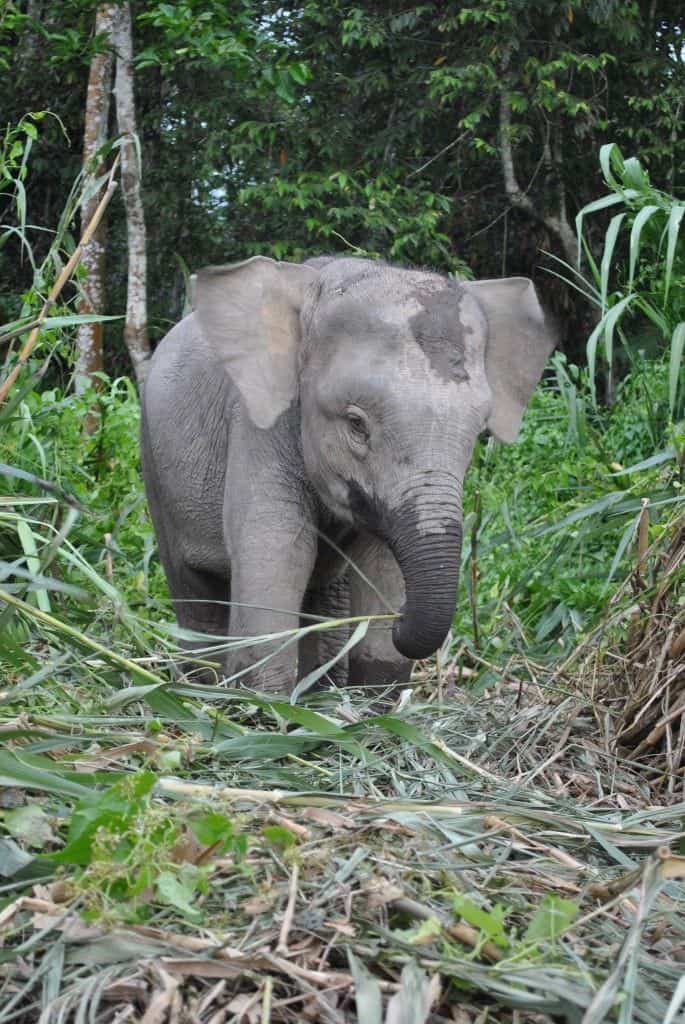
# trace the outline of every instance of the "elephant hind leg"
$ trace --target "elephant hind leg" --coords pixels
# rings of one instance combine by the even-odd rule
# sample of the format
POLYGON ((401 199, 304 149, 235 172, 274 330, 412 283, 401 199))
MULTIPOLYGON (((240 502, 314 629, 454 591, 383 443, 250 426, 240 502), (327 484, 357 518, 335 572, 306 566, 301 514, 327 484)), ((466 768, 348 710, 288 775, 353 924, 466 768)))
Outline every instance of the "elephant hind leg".
MULTIPOLYGON (((229 619, 230 583, 229 578, 182 564, 168 574, 168 581, 177 621, 181 629, 218 637, 228 636, 229 619)), ((181 648, 186 651, 199 653, 203 648, 209 646, 211 641, 199 638, 195 640, 188 638, 180 641, 181 648)), ((208 660, 223 660, 216 656, 208 656, 208 660)))

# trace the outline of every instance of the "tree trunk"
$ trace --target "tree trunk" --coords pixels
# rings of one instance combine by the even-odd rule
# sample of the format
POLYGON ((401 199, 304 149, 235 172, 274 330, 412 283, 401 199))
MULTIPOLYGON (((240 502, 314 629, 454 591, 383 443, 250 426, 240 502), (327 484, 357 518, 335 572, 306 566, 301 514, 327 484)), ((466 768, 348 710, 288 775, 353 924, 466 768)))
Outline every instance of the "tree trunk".
MULTIPOLYGON (((102 168, 92 168, 91 163, 97 151, 106 141, 108 127, 113 59, 112 52, 97 53, 91 61, 86 102, 83 157, 83 171, 101 175, 102 168)), ((103 314, 105 303, 105 223, 103 218, 91 240, 84 248, 81 262, 86 271, 86 277, 82 284, 82 296, 77 310, 81 314, 103 314)), ((77 333, 77 357, 75 369, 75 385, 77 393, 84 392, 93 381, 94 374, 103 369, 102 323, 81 324, 77 333)), ((116 4, 106 3, 97 7, 94 32, 111 36, 118 9, 116 4)), ((87 199, 81 210, 82 231, 91 220, 103 194, 101 190, 87 199)), ((94 424, 89 423, 86 429, 93 430, 94 424)))
POLYGON ((133 86, 131 4, 126 0, 119 9, 114 32, 114 44, 117 54, 115 84, 115 92, 118 129, 123 138, 121 148, 121 182, 127 222, 128 250, 127 302, 124 338, 139 385, 143 384, 151 352, 147 332, 146 275, 146 231, 141 192, 141 169, 139 157, 140 148, 137 141, 133 86))
MULTIPOLYGON (((509 95, 505 87, 501 90, 499 118, 500 122, 500 148, 505 190, 512 206, 525 211, 528 215, 544 224, 559 239, 566 261, 574 268, 578 268, 577 242, 575 232, 568 221, 563 178, 557 176, 557 213, 553 214, 538 209, 529 196, 520 188, 515 171, 511 141, 511 109, 509 95)), ((560 164, 560 155, 556 153, 555 162, 560 164)), ((558 165, 554 170, 559 171, 558 165)))

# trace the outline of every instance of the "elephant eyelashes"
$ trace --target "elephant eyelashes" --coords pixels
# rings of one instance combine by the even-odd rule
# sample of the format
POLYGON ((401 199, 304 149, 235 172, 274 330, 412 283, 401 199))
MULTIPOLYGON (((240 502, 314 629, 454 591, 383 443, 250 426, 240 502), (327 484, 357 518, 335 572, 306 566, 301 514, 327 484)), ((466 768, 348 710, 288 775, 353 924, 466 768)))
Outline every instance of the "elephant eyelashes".
POLYGON ((351 441, 356 445, 360 447, 366 447, 369 440, 369 427, 368 422, 364 414, 359 410, 354 408, 346 410, 346 420, 351 441))

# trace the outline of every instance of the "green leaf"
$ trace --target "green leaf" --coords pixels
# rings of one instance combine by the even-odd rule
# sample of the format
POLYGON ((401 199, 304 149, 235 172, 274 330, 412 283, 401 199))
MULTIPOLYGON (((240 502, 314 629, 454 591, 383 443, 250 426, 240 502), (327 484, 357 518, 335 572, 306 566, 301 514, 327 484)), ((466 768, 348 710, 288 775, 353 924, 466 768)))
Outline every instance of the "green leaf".
POLYGON ((53 857, 56 862, 81 865, 90 863, 92 856, 92 843, 98 829, 102 828, 116 834, 123 833, 143 807, 156 782, 155 773, 144 771, 122 779, 103 792, 89 795, 87 799, 80 801, 72 814, 65 848, 53 857))
POLYGON ((354 994, 357 1020, 362 1021, 366 1024, 382 1024, 382 996, 379 983, 368 970, 361 960, 354 955, 352 950, 348 948, 347 954, 351 972, 354 980, 355 989, 354 994))
POLYGON ((34 860, 33 856, 22 849, 17 843, 10 839, 0 837, 0 878, 10 878, 24 868, 34 860))
POLYGON ((685 205, 675 205, 670 211, 667 228, 667 252, 665 272, 665 284, 663 305, 665 309, 668 298, 671 282, 673 265, 679 230, 682 219, 685 214, 685 205))
MULTIPOLYGON (((18 518, 16 523, 17 531, 26 560, 26 566, 33 577, 39 576, 41 567, 35 535, 26 519, 18 518)), ((33 590, 38 607, 47 614, 51 612, 50 600, 46 589, 38 588, 33 590)))
POLYGON ((162 903, 177 908, 189 921, 198 922, 202 919, 201 911, 193 905, 196 895, 196 876, 193 871, 186 870, 195 867, 192 865, 184 865, 184 870, 177 874, 168 870, 161 871, 154 880, 154 887, 157 895, 162 903))
POLYGON ((555 941, 564 933, 576 918, 579 912, 579 906, 573 901, 559 897, 553 894, 548 894, 544 899, 532 918, 524 935, 524 939, 533 942, 555 941))
POLYGON ((199 842, 207 846, 212 846, 219 842, 227 842, 233 840, 235 833, 233 823, 221 813, 211 812, 199 818, 191 819, 189 823, 191 829, 199 842))
POLYGON ((288 829, 279 825, 271 825, 265 827, 262 831, 264 838, 273 846, 283 850, 286 850, 296 845, 297 841, 295 835, 288 829))
POLYGON ((501 904, 496 904, 491 911, 487 911, 461 894, 456 894, 453 899, 453 907, 454 913, 476 928, 486 936, 488 940, 503 948, 508 946, 508 939, 504 929, 505 912, 501 904))
POLYGON ((622 174, 624 166, 622 155, 617 143, 608 143, 601 146, 599 156, 599 160, 603 175, 607 183, 612 189, 620 187, 619 183, 613 173, 613 167, 615 166, 619 174, 622 174))
POLYGON ((609 276, 611 268, 612 258, 616 242, 621 225, 625 217, 625 212, 614 216, 611 220, 605 237, 605 241, 600 269, 601 277, 600 281, 601 293, 601 300, 602 314, 606 309, 609 276))
POLYGON ((41 849, 55 839, 48 816, 42 808, 36 803, 31 803, 5 812, 3 818, 5 827, 10 834, 24 844, 33 848, 41 849))
POLYGON ((74 781, 69 777, 70 773, 60 772, 57 765, 47 759, 34 755, 17 753, 7 750, 0 750, 0 786, 15 786, 58 794, 65 797, 88 798, 92 795, 88 786, 74 781), (48 770, 46 766, 53 764, 53 770, 48 770))
POLYGON ((624 201, 624 195, 621 194, 611 193, 600 198, 588 204, 580 210, 575 219, 577 237, 578 239, 578 262, 579 266, 581 262, 582 246, 582 228, 583 218, 590 213, 599 211, 616 204, 624 201))
POLYGON ((617 323, 624 313, 634 301, 635 296, 631 294, 623 298, 609 309, 604 319, 604 343, 606 360, 609 367, 613 366, 613 336, 617 323))
POLYGON ((646 223, 655 213, 659 211, 659 207, 655 205, 647 205, 638 211, 631 229, 630 239, 628 288, 631 290, 633 285, 635 270, 639 253, 639 247, 641 233, 646 223))

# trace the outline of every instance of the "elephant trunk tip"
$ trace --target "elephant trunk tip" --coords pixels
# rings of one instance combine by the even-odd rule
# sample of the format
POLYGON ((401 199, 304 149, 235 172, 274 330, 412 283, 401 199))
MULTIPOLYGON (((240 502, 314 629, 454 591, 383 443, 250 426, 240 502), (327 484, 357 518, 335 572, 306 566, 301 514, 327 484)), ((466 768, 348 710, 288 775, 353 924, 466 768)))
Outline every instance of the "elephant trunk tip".
POLYGON ((429 657, 441 647, 449 631, 449 627, 446 629, 441 627, 427 635, 417 636, 414 632, 407 634, 406 625, 403 614, 401 619, 396 620, 393 626, 392 635, 393 643, 399 653, 411 660, 421 660, 429 657))

